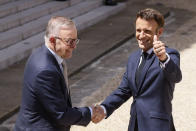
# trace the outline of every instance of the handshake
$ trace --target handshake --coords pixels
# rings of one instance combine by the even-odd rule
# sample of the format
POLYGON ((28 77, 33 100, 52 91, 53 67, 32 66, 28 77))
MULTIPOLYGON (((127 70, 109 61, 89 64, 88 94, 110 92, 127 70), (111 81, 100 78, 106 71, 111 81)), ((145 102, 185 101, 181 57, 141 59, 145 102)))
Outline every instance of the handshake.
POLYGON ((94 105, 96 106, 91 106, 92 111, 92 115, 91 118, 92 122, 96 124, 97 123, 98 123, 106 117, 106 113, 105 115, 104 110, 100 105, 94 105))

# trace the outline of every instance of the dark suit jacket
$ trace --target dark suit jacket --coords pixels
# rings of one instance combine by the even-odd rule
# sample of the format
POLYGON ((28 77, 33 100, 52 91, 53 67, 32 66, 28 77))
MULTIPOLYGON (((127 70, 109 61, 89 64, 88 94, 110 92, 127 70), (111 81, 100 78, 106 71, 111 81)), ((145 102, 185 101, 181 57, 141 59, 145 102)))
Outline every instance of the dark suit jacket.
POLYGON ((59 131, 63 130, 65 131, 69 131, 71 125, 81 125, 86 126, 90 122, 91 118, 90 111, 87 107, 77 108, 72 108, 72 104, 68 92, 62 72, 55 58, 48 49, 44 45, 36 50, 29 58, 25 68, 24 75, 24 84, 22 98, 22 102, 19 113, 18 118, 15 125, 15 131, 59 131))
POLYGON ((139 131, 174 131, 175 129, 173 124, 172 115, 172 106, 171 102, 173 98, 173 94, 175 85, 175 83, 179 82, 182 78, 180 67, 180 56, 178 52, 174 49, 166 48, 166 50, 170 57, 170 61, 166 64, 165 68, 160 68, 160 63, 158 59, 153 52, 148 56, 147 60, 142 72, 142 76, 140 78, 139 85, 140 86, 136 87, 135 76, 136 70, 138 66, 141 53, 141 49, 135 52, 129 57, 127 67, 120 85, 110 96, 108 96, 102 104, 106 107, 107 113, 107 117, 109 117, 115 109, 116 109, 128 99, 133 95, 133 102, 131 106, 131 113, 130 111, 131 116, 129 124, 129 131, 134 131, 135 121, 138 120, 138 125, 139 131))

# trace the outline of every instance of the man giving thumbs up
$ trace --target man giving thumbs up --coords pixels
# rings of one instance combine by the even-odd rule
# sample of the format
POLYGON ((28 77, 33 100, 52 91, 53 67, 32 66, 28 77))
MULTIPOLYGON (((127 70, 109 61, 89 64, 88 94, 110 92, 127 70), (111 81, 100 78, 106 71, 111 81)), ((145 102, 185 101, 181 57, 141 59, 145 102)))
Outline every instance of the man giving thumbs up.
POLYGON ((159 59, 161 62, 165 62, 168 58, 167 56, 169 55, 165 55, 168 53, 166 53, 165 44, 161 41, 159 41, 157 35, 154 35, 153 48, 155 54, 159 59))
MULTIPOLYGON (((172 106, 171 102, 173 98, 173 94, 175 86, 175 83, 180 82, 182 78, 180 67, 180 56, 177 50, 166 47, 164 43, 158 39, 163 31, 164 19, 161 13, 156 10, 147 8, 138 12, 136 18, 136 37, 140 49, 130 55, 126 69, 122 79, 121 83, 118 88, 101 103, 101 108, 96 108, 101 110, 105 110, 106 120, 114 111, 116 109, 132 96, 133 100, 131 107, 130 115, 131 115, 128 128, 128 131, 175 131, 172 114, 172 106)), ((105 117, 96 117, 96 123, 105 117)))

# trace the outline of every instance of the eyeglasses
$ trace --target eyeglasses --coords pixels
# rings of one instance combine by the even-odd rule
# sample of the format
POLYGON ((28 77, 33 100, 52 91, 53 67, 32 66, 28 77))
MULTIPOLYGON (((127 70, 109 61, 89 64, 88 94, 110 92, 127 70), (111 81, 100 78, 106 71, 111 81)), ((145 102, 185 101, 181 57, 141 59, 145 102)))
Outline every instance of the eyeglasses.
POLYGON ((61 40, 64 44, 65 42, 67 46, 73 47, 77 45, 79 43, 80 39, 64 38, 56 37, 54 38, 61 40))

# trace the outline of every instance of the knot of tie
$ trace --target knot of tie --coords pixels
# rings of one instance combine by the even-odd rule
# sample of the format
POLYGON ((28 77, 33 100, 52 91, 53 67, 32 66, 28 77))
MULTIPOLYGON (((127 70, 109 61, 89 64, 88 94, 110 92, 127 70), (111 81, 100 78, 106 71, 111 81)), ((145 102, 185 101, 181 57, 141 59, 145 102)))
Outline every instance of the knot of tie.
POLYGON ((142 61, 147 59, 148 53, 144 52, 142 54, 142 61))

